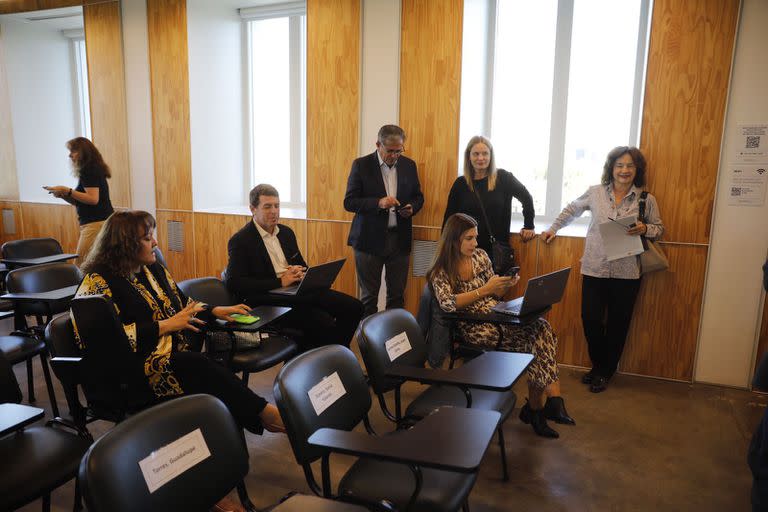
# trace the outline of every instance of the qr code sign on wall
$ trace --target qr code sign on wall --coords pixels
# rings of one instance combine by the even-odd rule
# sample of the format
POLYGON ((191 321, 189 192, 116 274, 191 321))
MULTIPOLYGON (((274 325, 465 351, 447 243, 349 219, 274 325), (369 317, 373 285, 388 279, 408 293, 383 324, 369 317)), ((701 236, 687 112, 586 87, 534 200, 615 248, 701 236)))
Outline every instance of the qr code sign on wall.
POLYGON ((746 139, 746 146, 744 146, 748 149, 752 149, 759 148, 760 146, 760 136, 747 136, 746 139))

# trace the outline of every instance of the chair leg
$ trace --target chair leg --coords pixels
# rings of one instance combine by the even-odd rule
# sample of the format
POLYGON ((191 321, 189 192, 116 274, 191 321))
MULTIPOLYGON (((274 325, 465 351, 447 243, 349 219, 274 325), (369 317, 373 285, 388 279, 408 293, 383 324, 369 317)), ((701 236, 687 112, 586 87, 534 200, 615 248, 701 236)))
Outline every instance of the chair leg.
POLYGON ((503 426, 500 424, 497 430, 498 434, 498 438, 500 450, 502 469, 502 478, 504 482, 509 481, 509 476, 507 463, 504 434, 503 431, 503 426))
POLYGON ((57 403, 52 380, 49 367, 47 361, 47 352, 41 352, 40 355, 41 364, 51 405, 54 418, 59 417, 60 415, 57 403))
POLYGON ((248 385, 250 372, 243 371, 242 374, 242 381, 247 387, 248 385))
POLYGON ((75 476, 75 490, 73 508, 73 512, 79 512, 83 510, 82 499, 80 491, 79 482, 79 476, 75 476))
POLYGON ((463 512, 470 512, 469 504, 468 499, 466 500, 462 507, 463 512))
POLYGON ((50 512, 51 510, 51 500, 50 493, 47 493, 42 496, 42 511, 45 512, 50 512))
POLYGON ((33 404, 36 400, 34 390, 34 383, 33 372, 32 357, 26 360, 27 372, 28 394, 28 401, 33 404))

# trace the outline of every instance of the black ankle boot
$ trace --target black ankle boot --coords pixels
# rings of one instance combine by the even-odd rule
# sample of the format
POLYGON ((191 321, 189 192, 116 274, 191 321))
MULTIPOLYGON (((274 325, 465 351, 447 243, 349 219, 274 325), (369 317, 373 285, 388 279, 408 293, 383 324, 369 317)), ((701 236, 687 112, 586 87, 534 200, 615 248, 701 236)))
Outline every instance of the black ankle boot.
POLYGON ((526 404, 521 409, 519 417, 522 422, 531 425, 535 433, 541 437, 554 438, 559 438, 558 432, 554 430, 547 424, 544 409, 534 410, 530 407, 528 402, 526 399, 526 404))
POLYGON ((559 424, 575 425, 575 420, 571 417, 569 415, 565 407, 563 397, 548 397, 545 404, 544 411, 546 419, 554 421, 559 424))

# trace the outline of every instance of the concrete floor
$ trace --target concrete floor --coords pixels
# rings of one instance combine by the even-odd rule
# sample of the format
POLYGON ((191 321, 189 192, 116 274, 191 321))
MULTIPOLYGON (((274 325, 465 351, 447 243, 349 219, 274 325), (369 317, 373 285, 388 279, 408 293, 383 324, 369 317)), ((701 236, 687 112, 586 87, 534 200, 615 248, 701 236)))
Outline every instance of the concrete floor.
MULTIPOLYGON (((562 436, 557 440, 539 438, 514 415, 507 423, 505 430, 511 477, 509 482, 501 482, 498 445, 492 441, 470 500, 473 512, 520 510, 553 511, 695 510, 700 511, 748 510, 751 478, 746 462, 746 453, 751 434, 764 411, 768 398, 754 393, 712 386, 677 383, 624 375, 616 376, 605 393, 594 395, 580 381, 582 370, 563 367, 561 374, 562 387, 569 412, 577 421, 576 427, 556 426, 562 436)), ((287 438, 276 434, 257 436, 247 433, 252 468, 246 482, 251 498, 258 507, 265 507, 291 491, 309 492, 301 470, 293 458, 287 438)), ((252 390, 271 399, 271 389, 277 368, 250 377, 252 390)), ((69 483, 52 494, 53 511, 72 510, 73 484, 69 483)), ((38 363, 36 370, 37 405, 46 409, 46 417, 51 419, 50 406, 38 363)), ((335 455, 331 458, 334 484, 352 459, 335 455)), ((386 431, 388 425, 375 401, 371 419, 379 431, 386 431)), ((21 387, 26 396, 26 373, 23 364, 14 367, 21 387)), ((109 423, 97 422, 90 427, 96 438, 111 428, 109 423)), ((408 385, 405 392, 406 399, 418 391, 419 385, 408 385)), ((525 392, 524 382, 516 387, 520 405, 525 392)), ((38 501, 21 509, 25 511, 41 510, 38 501)), ((66 412, 63 394, 58 388, 59 407, 66 412)), ((7 332, 2 321, 0 332, 7 332)), ((3 467, 1 473, 14 469, 3 467)))

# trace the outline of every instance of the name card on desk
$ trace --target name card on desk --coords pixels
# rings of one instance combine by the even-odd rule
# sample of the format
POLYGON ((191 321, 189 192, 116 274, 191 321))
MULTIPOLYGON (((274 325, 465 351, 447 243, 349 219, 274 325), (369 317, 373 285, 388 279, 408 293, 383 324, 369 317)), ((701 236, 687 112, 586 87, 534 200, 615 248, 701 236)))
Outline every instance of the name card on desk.
POLYGON ((211 455, 200 429, 199 428, 175 441, 153 452, 147 457, 138 463, 151 494, 173 479, 199 463, 211 455))
POLYGON ((308 391, 308 395, 317 415, 319 415, 339 399, 347 393, 339 377, 338 372, 334 373, 326 377, 308 391))
POLYGON ((385 342, 385 347, 390 360, 393 361, 403 354, 413 350, 405 331, 395 336, 385 342))

